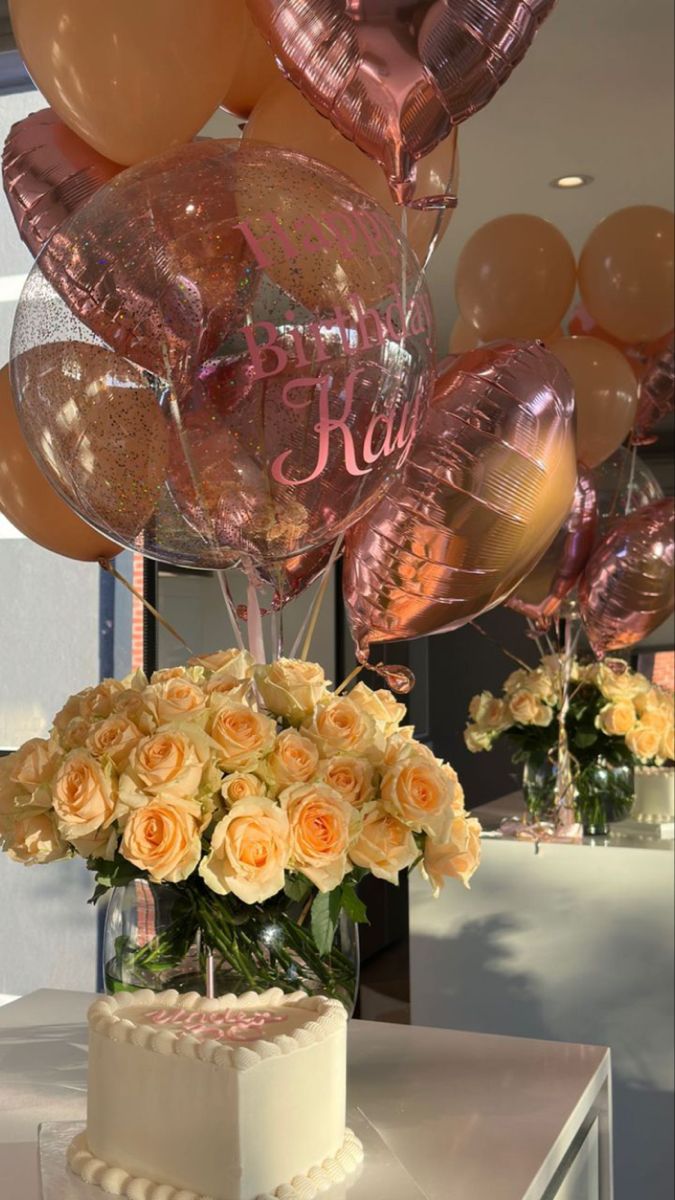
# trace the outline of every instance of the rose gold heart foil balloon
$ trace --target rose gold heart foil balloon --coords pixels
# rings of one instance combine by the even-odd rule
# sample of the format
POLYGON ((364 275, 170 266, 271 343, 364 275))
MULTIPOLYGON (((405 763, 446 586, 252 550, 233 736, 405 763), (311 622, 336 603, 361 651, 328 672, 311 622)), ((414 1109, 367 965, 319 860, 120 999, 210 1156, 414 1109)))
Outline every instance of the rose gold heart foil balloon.
POLYGON ((508 607, 535 622, 539 628, 546 629, 565 598, 574 588, 593 549, 597 525, 597 511, 596 496, 590 472, 580 467, 572 509, 551 544, 534 568, 507 600, 508 607))
POLYGON ((661 420, 675 409, 675 344, 671 338, 670 344, 649 363, 640 384, 638 400, 638 409, 631 439, 635 445, 650 445, 658 439, 653 429, 661 420))
POLYGON ((625 649, 638 643, 672 615, 675 601, 675 511, 672 499, 664 499, 617 520, 592 555, 580 582, 579 595, 581 612, 592 648, 600 658, 610 650, 625 649))
POLYGON ((453 630, 505 599, 541 556, 571 509, 576 481, 573 393, 569 377, 557 359, 539 343, 500 343, 453 358, 440 372, 427 422, 402 476, 371 513, 346 535, 344 578, 345 600, 362 662, 371 644, 453 630))
POLYGON ((397 0, 248 0, 250 12, 284 71, 320 113, 328 117, 341 132, 382 165, 399 204, 410 201, 414 187, 415 163, 446 137, 452 128, 488 103, 526 53, 540 25, 552 8, 555 0, 412 0, 408 3, 397 0))
POLYGON ((56 229, 92 197, 97 190, 116 176, 123 168, 92 149, 65 125, 50 108, 32 114, 12 126, 3 150, 2 169, 4 189, 21 237, 33 255, 37 256, 56 229))
POLYGON ((149 513, 140 503, 116 513, 102 501, 93 466, 90 481, 80 475, 75 506, 95 526, 155 559, 186 566, 217 569, 245 557, 274 583, 274 567, 332 542, 377 501, 403 467, 424 418, 433 381, 433 320, 430 299, 414 254, 376 203, 337 172, 303 156, 254 143, 208 141, 184 147, 116 177, 54 235, 33 269, 17 309, 12 346, 15 395, 28 441, 53 483, 69 496, 74 446, 80 446, 89 420, 88 381, 70 355, 53 355, 52 343, 92 344, 114 357, 116 374, 136 370, 152 394, 157 428, 135 423, 133 407, 122 404, 119 389, 113 389, 109 422, 116 444, 153 462, 153 441, 163 448, 161 485, 149 513))

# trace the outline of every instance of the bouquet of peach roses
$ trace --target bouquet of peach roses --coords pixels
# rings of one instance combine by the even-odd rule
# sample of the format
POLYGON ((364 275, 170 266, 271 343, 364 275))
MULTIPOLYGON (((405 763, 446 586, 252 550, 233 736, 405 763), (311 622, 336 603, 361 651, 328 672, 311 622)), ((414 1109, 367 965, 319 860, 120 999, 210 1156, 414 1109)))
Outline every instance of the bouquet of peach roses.
POLYGON ((189 661, 187 666, 157 671, 149 681, 141 672, 123 681, 107 680, 70 698, 56 717, 48 739, 33 739, 0 762, 0 833, 4 850, 19 863, 45 863, 79 854, 96 876, 95 899, 110 888, 133 884, 172 895, 173 917, 168 929, 140 938, 118 937, 107 971, 108 986, 152 985, 152 978, 179 966, 196 943, 215 956, 231 990, 270 986, 319 988, 345 998, 353 981, 353 966, 334 946, 342 912, 358 923, 367 917, 356 888, 367 872, 395 884, 401 871, 419 864, 437 892, 449 876, 467 884, 479 861, 479 822, 467 816, 457 775, 400 725, 406 709, 388 691, 374 691, 360 682, 345 696, 332 691, 319 664, 286 659, 258 666, 246 651, 234 649, 189 661))

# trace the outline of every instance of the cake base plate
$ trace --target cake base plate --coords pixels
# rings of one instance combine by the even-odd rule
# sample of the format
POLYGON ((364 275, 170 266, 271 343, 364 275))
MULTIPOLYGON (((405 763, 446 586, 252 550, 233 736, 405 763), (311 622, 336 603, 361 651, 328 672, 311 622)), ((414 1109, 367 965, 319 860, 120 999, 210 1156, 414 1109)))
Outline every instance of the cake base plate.
MULTIPOLYGON (((385 1197, 389 1200, 428 1200, 424 1192, 383 1139, 364 1113, 357 1109, 351 1109, 348 1114, 347 1124, 363 1144, 365 1159, 359 1170, 345 1182, 336 1185, 322 1194, 322 1200, 371 1200, 375 1197, 385 1197)), ((101 1200, 106 1194, 95 1185, 87 1184, 69 1170, 66 1163, 66 1152, 73 1138, 85 1130, 83 1122, 49 1122, 40 1125, 38 1133, 38 1152, 42 1200, 101 1200)))

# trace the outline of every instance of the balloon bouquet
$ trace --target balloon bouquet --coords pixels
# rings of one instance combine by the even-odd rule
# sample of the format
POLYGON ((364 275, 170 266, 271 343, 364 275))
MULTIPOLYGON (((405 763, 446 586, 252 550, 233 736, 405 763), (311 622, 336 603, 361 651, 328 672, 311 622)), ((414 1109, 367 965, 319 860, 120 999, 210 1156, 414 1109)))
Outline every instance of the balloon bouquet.
MULTIPOLYGON (((219 571, 238 565, 249 577, 249 635, 259 642, 261 589, 270 589, 277 608, 299 593, 345 548, 345 594, 362 664, 372 643, 453 629, 506 598, 556 536, 575 540, 579 516, 559 535, 577 488, 572 387, 560 362, 525 330, 490 330, 490 336, 511 339, 436 366, 433 315, 423 267, 446 230, 456 199, 458 125, 489 102, 526 52, 554 0, 386 3, 381 0, 203 0, 198 23, 187 0, 123 0, 94 14, 87 0, 11 0, 13 31, 29 70, 51 106, 14 125, 3 154, 3 183, 20 234, 36 257, 16 312, 10 372, 1 379, 0 507, 22 531, 58 553, 108 561, 122 545, 169 564, 219 571), (220 103, 247 122, 241 140, 219 141, 195 136, 220 103)), ((562 243, 560 290, 573 288, 575 271, 562 243)), ((411 681, 395 669, 391 679, 404 691, 411 681)))

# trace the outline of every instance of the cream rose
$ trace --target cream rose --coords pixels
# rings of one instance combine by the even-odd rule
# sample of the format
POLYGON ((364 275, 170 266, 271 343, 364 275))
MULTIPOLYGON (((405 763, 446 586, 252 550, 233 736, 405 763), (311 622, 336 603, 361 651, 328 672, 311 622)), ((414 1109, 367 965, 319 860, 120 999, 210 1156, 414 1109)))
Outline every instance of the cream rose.
POLYGON ((662 736, 672 723, 672 716, 662 707, 649 707, 644 709, 640 717, 640 726, 652 728, 662 736))
POLYGON ((596 727, 609 736, 617 736, 624 737, 635 725, 637 721, 637 715, 633 704, 628 699, 605 705, 598 714, 595 721, 596 727))
POLYGON ((182 808, 158 799, 132 813, 126 825, 120 849, 124 857, 140 869, 146 871, 154 882, 178 883, 186 879, 194 870, 201 856, 201 843, 196 820, 182 808))
POLYGON ((386 770, 381 783, 381 797, 385 809, 416 833, 424 832, 440 840, 445 838, 453 817, 453 803, 455 796, 455 784, 436 762, 420 755, 412 755, 393 767, 386 770))
POLYGON ((405 704, 398 702, 392 692, 386 689, 373 690, 364 683, 360 682, 349 692, 349 699, 374 720, 377 727, 387 738, 397 731, 406 714, 406 708, 405 704))
POLYGON ((255 678, 260 695, 265 706, 271 713, 296 725, 311 716, 320 700, 327 695, 327 684, 323 669, 319 664, 282 658, 269 665, 255 667, 255 678))
POLYGON ((290 856, 290 833, 288 817, 282 808, 269 799, 254 797, 235 804, 228 814, 218 822, 214 831, 209 854, 201 861, 199 872, 209 887, 218 894, 233 893, 246 904, 260 903, 277 894, 284 887, 285 871, 290 856))
POLYGON ((659 750, 659 757, 666 761, 671 761, 675 759, 675 733, 672 722, 662 735, 659 750))
POLYGON ((359 755, 364 754, 370 757, 380 750, 383 754, 385 747, 384 738, 377 736, 374 719, 348 697, 339 697, 331 700, 315 712, 309 731, 315 739, 323 757, 328 757, 337 752, 341 752, 359 755))
POLYGON ((665 693, 658 688, 653 687, 648 690, 637 695, 634 700, 635 707, 638 714, 641 718, 646 711, 664 711, 670 715, 672 720, 673 706, 673 698, 672 694, 665 693))
POLYGON ((503 691, 509 695, 514 692, 527 688, 530 676, 530 671, 520 668, 510 674, 505 681, 503 691))
POLYGON ((548 704, 553 704, 559 691, 560 684, 559 682, 560 676, 554 681, 550 673, 546 670, 539 668, 530 673, 526 687, 526 690, 530 691, 541 700, 548 704))
POLYGON ((52 804, 57 815, 60 831, 67 840, 84 836, 109 825, 115 815, 116 799, 110 774, 94 757, 84 750, 75 750, 68 754, 57 771, 52 784, 52 804))
POLYGON ((276 723, 265 715, 254 710, 245 705, 225 703, 214 711, 210 721, 210 735, 218 747, 216 754, 218 762, 225 770, 232 771, 247 770, 259 763, 262 758, 270 752, 274 744, 276 733, 276 723))
POLYGON ((125 717, 132 721, 144 735, 148 736, 157 730, 157 720, 156 715, 146 703, 143 692, 133 689, 126 689, 116 697, 113 706, 113 714, 125 717))
POLYGON ((163 681, 150 685, 143 694, 143 699, 147 707, 154 715, 159 726, 178 720, 193 720, 205 711, 207 699, 203 689, 195 682, 184 676, 169 678, 163 681))
POLYGON ((189 665, 203 668, 208 672, 219 674, 226 674, 231 678, 240 681, 252 677, 254 665, 254 660, 250 653, 243 649, 231 648, 227 650, 201 656, 195 656, 189 660, 189 665))
POLYGON ((630 751, 639 759, 646 762, 658 757, 662 738, 657 731, 648 727, 639 725, 629 731, 626 737, 626 743, 630 751))
POLYGON ((403 726, 387 739, 381 765, 392 766, 408 754, 417 752, 421 744, 414 739, 414 726, 403 726))
POLYGON ((495 739, 494 732, 480 727, 476 725, 469 725, 464 731, 464 740, 468 750, 473 753, 490 750, 495 739))
POLYGON ((71 846, 78 855, 86 859, 90 857, 100 858, 109 861, 113 861, 117 848, 119 835, 113 824, 107 828, 103 828, 85 836, 69 839, 71 846))
POLYGON ((126 765, 132 752, 141 739, 142 735, 138 727, 124 715, 114 714, 104 720, 96 723, 91 729, 85 744, 88 751, 97 759, 105 756, 111 760, 118 771, 122 771, 126 765))
POLYGON ((533 720, 533 724, 540 727, 548 727, 552 722, 554 717, 554 713, 553 709, 543 702, 539 702, 536 709, 533 720))
POLYGON ((5 835, 4 847, 10 858, 25 865, 42 864, 56 861, 67 857, 68 848, 59 830, 54 814, 44 810, 24 810, 5 835))
POLYGON ((352 834, 353 810, 337 791, 322 782, 296 784, 284 790, 278 798, 289 819, 291 834, 291 866, 309 878, 321 892, 330 892, 341 883, 348 869, 347 851, 352 834))
POLYGON ((483 727, 488 729, 493 732, 499 734, 512 726, 512 720, 508 704, 503 700, 495 698, 491 698, 490 702, 484 706, 480 723, 483 727))
POLYGON ((339 754, 320 762, 319 767, 319 778, 336 791, 353 807, 359 809, 373 798, 375 790, 374 785, 374 767, 367 759, 354 756, 339 754))
POLYGON ((60 761, 61 757, 54 743, 41 738, 33 738, 26 742, 16 751, 8 757, 11 779, 28 792, 32 793, 51 779, 60 761))
POLYGON ((92 727, 91 722, 81 717, 75 717, 69 722, 60 736, 60 739, 63 750, 68 751, 84 747, 92 727))
POLYGON ((308 782, 316 773, 319 760, 318 750, 314 742, 294 729, 288 729, 277 736, 273 750, 267 761, 267 769, 275 786, 280 789, 296 783, 308 782))
POLYGON ((82 703, 92 690, 91 688, 86 688, 70 697, 56 715, 53 724, 53 728, 58 734, 62 734, 70 722, 74 719, 82 716, 82 703))
POLYGON ((417 845, 410 829, 377 804, 373 803, 366 805, 362 812, 363 821, 359 835, 349 850, 349 857, 354 865, 370 870, 376 877, 396 885, 401 871, 412 865, 418 855, 417 845))
POLYGON ((255 796, 266 796, 266 790, 264 782, 256 774, 243 772, 236 772, 225 776, 220 791, 223 798, 228 808, 237 803, 255 796))
POLYGON ((439 895, 447 878, 457 878, 468 888, 471 878, 480 864, 481 854, 481 826, 477 819, 463 815, 457 815, 452 823, 447 840, 441 843, 429 838, 425 846, 423 866, 423 872, 432 884, 435 896, 439 895))
POLYGON ((608 701, 633 700, 642 693, 650 689, 649 681, 641 674, 632 672, 627 663, 620 659, 607 659, 602 663, 598 665, 595 672, 595 684, 608 701))
POLYGON ((509 700, 509 709, 514 722, 518 724, 527 725, 534 724, 540 709, 540 703, 534 693, 526 689, 518 689, 511 694, 509 700))
POLYGON ((130 783, 147 795, 158 795, 174 797, 192 797, 200 788, 212 751, 208 740, 199 728, 189 726, 173 727, 169 727, 141 740, 131 754, 128 765, 120 780, 120 793, 122 801, 129 803, 130 783))
POLYGON ((83 695, 80 705, 80 715, 90 721, 107 717, 113 710, 115 699, 125 690, 122 682, 112 679, 106 679, 95 687, 90 689, 83 695))

